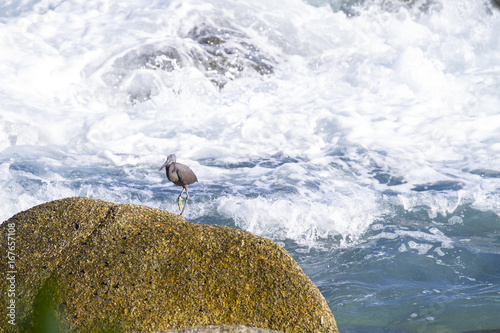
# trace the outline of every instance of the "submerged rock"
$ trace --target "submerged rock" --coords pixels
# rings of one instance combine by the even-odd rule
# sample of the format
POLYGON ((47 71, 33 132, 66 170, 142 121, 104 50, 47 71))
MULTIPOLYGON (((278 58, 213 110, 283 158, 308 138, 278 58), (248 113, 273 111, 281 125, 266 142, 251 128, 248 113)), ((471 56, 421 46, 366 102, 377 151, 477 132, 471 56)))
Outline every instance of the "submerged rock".
MULTIPOLYGON (((217 89, 221 89, 229 82, 242 77, 261 77, 274 73, 276 62, 272 57, 255 45, 246 34, 235 28, 224 28, 203 24, 192 29, 180 39, 172 39, 138 46, 117 55, 106 65, 101 74, 101 78, 109 87, 118 88, 127 94, 129 102, 133 104, 146 101, 159 94, 161 89, 158 87, 169 87, 174 91, 179 91, 175 84, 165 84, 175 79, 171 76, 164 74, 186 68, 194 69, 210 80, 217 89)), ((95 71, 92 65, 85 71, 85 75, 92 75, 95 71)))
POLYGON ((207 26, 203 26, 192 29, 188 36, 197 42, 200 47, 191 49, 191 57, 196 60, 194 63, 202 66, 196 66, 205 73, 215 85, 221 88, 229 81, 239 77, 244 71, 257 73, 263 76, 274 73, 273 65, 275 61, 260 50, 255 46, 251 44, 249 38, 243 33, 234 28, 230 29, 224 29, 207 26))
POLYGON ((337 332, 335 320, 323 296, 288 253, 275 243, 247 232, 222 226, 203 225, 185 221, 181 216, 164 211, 137 205, 121 205, 85 198, 69 198, 47 203, 17 214, 0 226, 0 252, 6 253, 10 235, 15 244, 13 260, 1 258, 1 272, 11 272, 15 279, 13 296, 6 292, 12 285, 11 281, 1 278, 2 304, 15 301, 14 325, 9 324, 5 305, 0 309, 0 325, 17 332, 34 331, 43 326, 66 331, 154 331, 214 325, 241 325, 285 332, 337 332))

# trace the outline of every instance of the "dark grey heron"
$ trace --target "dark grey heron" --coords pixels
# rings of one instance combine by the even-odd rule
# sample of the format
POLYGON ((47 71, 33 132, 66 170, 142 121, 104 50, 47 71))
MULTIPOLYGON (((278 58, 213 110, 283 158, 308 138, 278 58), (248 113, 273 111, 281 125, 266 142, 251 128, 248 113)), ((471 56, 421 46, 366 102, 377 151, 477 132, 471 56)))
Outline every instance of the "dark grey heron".
POLYGON ((163 164, 159 170, 160 171, 164 168, 166 168, 166 175, 169 181, 173 182, 175 185, 184 187, 183 188, 178 198, 178 202, 179 210, 181 210, 180 215, 182 215, 185 208, 187 204, 189 198, 187 186, 193 183, 198 181, 197 177, 191 169, 187 166, 183 164, 176 162, 176 155, 172 154, 167 157, 167 161, 163 164), (186 192, 186 197, 184 206, 182 206, 182 195, 185 190, 186 192))

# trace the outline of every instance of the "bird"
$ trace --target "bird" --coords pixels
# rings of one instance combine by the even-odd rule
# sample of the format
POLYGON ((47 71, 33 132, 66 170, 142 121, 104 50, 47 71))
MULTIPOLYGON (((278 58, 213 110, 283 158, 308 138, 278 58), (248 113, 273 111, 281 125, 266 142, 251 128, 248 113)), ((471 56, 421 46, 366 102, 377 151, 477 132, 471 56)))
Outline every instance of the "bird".
POLYGON ((172 154, 167 157, 166 162, 162 165, 158 171, 160 171, 164 168, 166 168, 166 175, 169 181, 173 183, 178 186, 182 186, 183 188, 178 198, 178 202, 179 210, 181 210, 180 215, 182 215, 187 204, 189 198, 188 191, 188 185, 192 184, 198 181, 198 180, 194 172, 187 166, 183 164, 176 162, 176 154, 172 154), (182 195, 185 190, 186 192, 186 197, 184 206, 182 206, 182 195))

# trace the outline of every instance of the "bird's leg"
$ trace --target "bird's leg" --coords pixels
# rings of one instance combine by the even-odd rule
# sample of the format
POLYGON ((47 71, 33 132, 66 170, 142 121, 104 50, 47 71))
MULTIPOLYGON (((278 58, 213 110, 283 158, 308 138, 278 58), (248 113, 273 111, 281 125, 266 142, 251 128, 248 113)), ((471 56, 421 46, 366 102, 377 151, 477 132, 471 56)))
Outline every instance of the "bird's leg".
MULTIPOLYGON (((182 208, 182 199, 183 201, 182 197, 181 197, 185 189, 186 188, 183 188, 179 196, 178 197, 178 206, 180 211, 182 208)), ((182 215, 182 212, 181 213, 182 215)))
POLYGON ((189 197, 187 187, 185 188, 186 192, 186 197, 184 205, 180 214, 181 215, 182 215, 187 204, 189 197))

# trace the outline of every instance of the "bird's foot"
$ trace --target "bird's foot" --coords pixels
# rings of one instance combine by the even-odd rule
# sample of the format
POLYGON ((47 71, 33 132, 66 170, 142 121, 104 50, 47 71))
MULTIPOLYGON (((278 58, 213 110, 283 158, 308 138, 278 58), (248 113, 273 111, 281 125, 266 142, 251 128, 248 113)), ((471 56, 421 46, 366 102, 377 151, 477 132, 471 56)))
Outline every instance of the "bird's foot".
POLYGON ((179 196, 178 200, 178 204, 179 210, 182 210, 182 201, 183 201, 182 197, 179 196))

